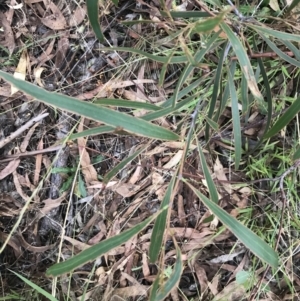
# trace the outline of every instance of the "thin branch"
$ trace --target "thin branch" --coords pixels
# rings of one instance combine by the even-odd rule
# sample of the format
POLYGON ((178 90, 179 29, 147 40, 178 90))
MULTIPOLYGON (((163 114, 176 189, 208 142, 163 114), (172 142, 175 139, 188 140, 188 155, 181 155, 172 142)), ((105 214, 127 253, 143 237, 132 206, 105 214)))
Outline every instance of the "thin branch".
POLYGON ((30 120, 25 124, 18 129, 7 137, 0 141, 0 149, 17 137, 36 123, 40 121, 49 115, 49 113, 45 113, 35 117, 30 120))

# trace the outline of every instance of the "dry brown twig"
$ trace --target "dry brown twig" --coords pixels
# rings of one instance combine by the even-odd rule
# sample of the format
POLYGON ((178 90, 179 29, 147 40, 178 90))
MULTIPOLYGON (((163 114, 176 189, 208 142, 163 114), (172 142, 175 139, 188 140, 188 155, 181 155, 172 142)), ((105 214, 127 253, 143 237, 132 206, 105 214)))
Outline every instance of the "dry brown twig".
POLYGON ((25 124, 18 129, 7 137, 0 141, 0 149, 17 137, 36 123, 40 121, 49 115, 49 113, 43 113, 45 114, 41 114, 35 117, 30 120, 25 124))

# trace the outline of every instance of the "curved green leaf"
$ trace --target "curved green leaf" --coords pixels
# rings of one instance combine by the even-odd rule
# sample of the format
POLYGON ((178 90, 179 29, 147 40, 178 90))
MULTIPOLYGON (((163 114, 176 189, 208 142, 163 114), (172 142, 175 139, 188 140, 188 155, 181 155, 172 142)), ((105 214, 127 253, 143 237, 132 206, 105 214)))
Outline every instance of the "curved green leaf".
POLYGON ((78 267, 84 264, 94 260, 99 257, 113 249, 126 242, 132 237, 140 232, 162 212, 163 212, 167 209, 165 207, 163 210, 145 220, 132 228, 125 231, 117 235, 110 238, 106 239, 95 245, 94 245, 78 254, 63 262, 55 264, 47 270, 46 275, 49 276, 54 276, 54 277, 71 272, 78 267))
MULTIPOLYGON (((281 58, 287 62, 297 67, 300 67, 300 62, 296 60, 282 51, 269 39, 263 34, 260 34, 263 39, 274 52, 281 58)), ((298 51, 299 53, 299 50, 298 51)))
MULTIPOLYGON (((186 67, 183 70, 177 82, 176 87, 174 92, 174 96, 172 105, 173 107, 175 106, 178 99, 179 99, 178 95, 182 85, 184 84, 188 77, 194 69, 197 66, 192 65, 191 63, 187 63, 186 67)), ((212 36, 210 40, 206 43, 205 48, 201 45, 198 49, 194 56, 194 59, 196 63, 200 63, 202 59, 203 59, 205 55, 211 48, 221 32, 221 30, 220 30, 212 36)))
POLYGON ((286 12, 286 14, 289 14, 300 2, 300 0, 293 0, 291 4, 289 6, 286 12))
POLYGON ((119 129, 131 132, 140 135, 152 138, 164 140, 175 140, 179 139, 178 135, 164 128, 150 123, 138 118, 135 118, 129 115, 116 111, 111 110, 107 108, 97 106, 97 105, 79 100, 65 95, 49 92, 28 82, 16 79, 11 75, 0 70, 0 76, 11 83, 19 89, 45 103, 76 114, 95 120, 103 122, 109 125, 117 127, 119 129))
POLYGON ((240 66, 244 75, 247 80, 248 86, 251 92, 255 99, 259 102, 259 106, 263 108, 265 107, 264 100, 263 96, 259 90, 249 58, 247 53, 244 47, 238 38, 228 25, 224 23, 221 23, 221 27, 224 31, 228 37, 229 40, 232 46, 240 64, 240 66))
POLYGON ((125 159, 119 163, 106 174, 103 179, 103 183, 107 184, 112 178, 128 164, 133 160, 140 154, 149 146, 147 145, 144 147, 143 147, 130 156, 125 159))
POLYGON ((97 38, 98 38, 100 42, 104 42, 104 37, 100 27, 99 20, 99 9, 98 11, 99 4, 99 0, 86 0, 87 6, 87 12, 90 23, 97 38))
POLYGON ((281 130, 282 129, 299 113, 300 109, 300 97, 298 97, 292 104, 288 109, 278 120, 270 130, 265 134, 263 138, 267 139, 271 137, 281 130))
MULTIPOLYGON (((209 109, 207 115, 208 119, 212 119, 216 106, 219 94, 223 65, 224 61, 225 51, 228 43, 224 43, 220 55, 216 72, 215 78, 213 86, 213 90, 210 103, 209 104, 209 109)), ((210 134, 209 133, 210 125, 208 121, 206 124, 205 134, 205 138, 208 143, 210 134)))
POLYGON ((298 147, 298 148, 294 154, 293 156, 293 160, 295 161, 300 159, 300 147, 298 147))
POLYGON ((241 158, 242 152, 242 139, 241 135, 240 116, 238 106, 238 98, 235 87, 234 83, 233 78, 229 69, 228 67, 228 73, 227 71, 229 89, 231 97, 231 109, 232 113, 233 129, 234 137, 235 159, 235 169, 238 170, 241 158))
POLYGON ((214 183, 207 165, 206 160, 203 153, 200 143, 198 143, 198 151, 200 155, 200 158, 203 171, 207 184, 209 190, 210 198, 211 198, 213 202, 217 204, 219 199, 217 190, 214 183))
POLYGON ((59 301, 56 298, 46 291, 37 285, 21 275, 13 271, 9 271, 13 273, 24 282, 34 289, 36 291, 51 301, 59 301))
POLYGON ((186 183, 193 191, 199 198, 224 225, 244 244, 247 248, 262 260, 269 264, 269 265, 277 269, 279 261, 278 256, 274 250, 265 242, 249 229, 229 214, 226 211, 206 197, 190 184, 185 181, 186 183))
POLYGON ((176 288, 180 280, 183 268, 182 258, 181 253, 178 247, 176 247, 176 260, 172 274, 169 277, 161 286, 157 291, 153 289, 157 289, 159 282, 158 278, 156 279, 151 292, 150 300, 157 301, 161 301, 165 300, 172 290, 172 289, 176 288))
POLYGON ((264 33, 275 37, 281 40, 286 40, 300 42, 300 35, 296 34, 291 34, 279 31, 274 30, 264 26, 259 26, 247 23, 247 26, 252 28, 255 30, 260 33, 264 33))
MULTIPOLYGON (((153 263, 157 260, 161 249, 163 246, 163 238, 166 226, 167 220, 167 216, 168 212, 164 211, 156 220, 154 226, 151 237, 149 250, 149 254, 150 262, 153 263)), ((160 208, 164 208, 165 206, 169 206, 170 201, 171 203, 171 198, 175 183, 176 178, 175 174, 172 179, 169 184, 169 185, 162 202, 160 208)))

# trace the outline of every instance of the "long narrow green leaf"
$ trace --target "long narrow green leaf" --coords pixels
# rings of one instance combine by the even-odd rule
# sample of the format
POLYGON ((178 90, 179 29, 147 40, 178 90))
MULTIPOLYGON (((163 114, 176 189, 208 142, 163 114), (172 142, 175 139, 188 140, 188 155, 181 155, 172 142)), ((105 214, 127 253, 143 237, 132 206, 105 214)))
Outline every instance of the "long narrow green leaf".
POLYGON ((163 108, 160 107, 152 104, 137 101, 133 101, 121 99, 98 99, 93 102, 93 103, 98 105, 105 106, 114 106, 127 108, 140 109, 148 110, 153 111, 157 111, 163 108))
POLYGON ((289 41, 285 40, 282 40, 282 41, 286 47, 292 51, 298 61, 300 61, 300 53, 299 48, 298 48, 289 41))
POLYGON ((223 20, 225 16, 228 12, 228 9, 226 12, 226 10, 213 17, 206 18, 205 20, 200 20, 194 23, 193 28, 193 32, 201 33, 205 33, 210 32, 216 28, 223 20))
POLYGON ((203 171, 207 184, 209 190, 210 198, 211 198, 213 202, 218 203, 218 193, 214 183, 207 165, 206 160, 203 153, 200 143, 198 143, 198 150, 200 157, 202 167, 203 171))
POLYGON ((227 35, 230 42, 232 46, 240 64, 241 69, 247 80, 248 86, 251 92, 254 97, 258 102, 260 107, 265 108, 264 99, 258 87, 251 64, 246 51, 244 47, 238 38, 226 23, 221 23, 221 27, 227 35))
POLYGON ((292 104, 288 109, 278 120, 274 125, 264 136, 265 139, 267 139, 273 136, 282 129, 299 113, 300 109, 300 97, 298 97, 292 104))
MULTIPOLYGON (((198 87, 204 80, 203 78, 199 78, 186 87, 180 91, 178 95, 178 99, 181 99, 188 94, 198 87)), ((172 106, 173 103, 175 98, 174 95, 172 96, 164 102, 161 106, 165 108, 171 106, 172 106)))
MULTIPOLYGON (((274 43, 263 34, 260 34, 263 39, 274 52, 281 58, 287 62, 297 67, 300 67, 300 62, 296 60, 280 50, 274 43)), ((299 53, 299 50, 298 51, 299 53)))
POLYGON ((138 49, 126 47, 102 47, 101 50, 104 51, 121 51, 133 53, 141 55, 143 58, 147 58, 152 60, 155 61, 163 63, 175 64, 184 63, 188 61, 187 57, 185 56, 173 56, 169 62, 169 58, 166 54, 166 56, 159 56, 151 54, 147 52, 142 51, 138 49))
POLYGON ((148 147, 148 145, 144 147, 143 147, 119 163, 106 174, 103 179, 103 182, 106 184, 128 164, 133 160, 140 154, 148 147))
MULTIPOLYGON (((225 51, 228 43, 224 43, 220 55, 217 68, 214 82, 213 87, 213 92, 211 97, 211 101, 210 101, 208 113, 207 115, 209 119, 212 119, 216 106, 217 103, 221 80, 222 74, 222 70, 224 61, 225 51)), ((209 133, 210 125, 207 121, 206 126, 205 132, 205 136, 207 143, 209 140, 209 133)))
POLYGON ((241 86, 241 94, 242 108, 242 112, 245 113, 247 112, 249 106, 248 95, 248 86, 247 81, 243 73, 242 77, 241 86))
POLYGON ((19 274, 13 271, 10 271, 13 273, 24 282, 27 284, 39 293, 43 295, 43 296, 47 298, 51 301, 59 301, 56 298, 49 293, 43 289, 26 278, 19 274))
MULTIPOLYGON (((178 98, 179 92, 181 88, 182 85, 184 84, 188 77, 196 66, 193 65, 189 63, 187 63, 186 67, 185 67, 180 76, 177 82, 177 84, 174 93, 174 97, 172 105, 174 108, 178 98)), ((200 63, 204 56, 210 49, 211 48, 221 32, 221 30, 220 30, 212 36, 210 40, 206 43, 205 47, 201 46, 197 51, 195 55, 194 60, 198 63, 200 63)))
POLYGON ((277 31, 264 26, 259 26, 247 23, 247 26, 252 28, 258 32, 258 33, 262 33, 273 36, 279 39, 280 40, 287 40, 291 41, 300 42, 300 35, 296 34, 292 34, 286 33, 283 31, 277 31))
POLYGON ((242 139, 241 135, 240 116, 238 106, 238 98, 235 87, 234 83, 233 78, 229 69, 227 73, 228 77, 228 82, 231 98, 231 108, 232 114, 233 128, 234 138, 235 158, 235 169, 238 170, 240 163, 242 151, 242 139))
POLYGON ((299 159, 300 159, 300 147, 298 147, 298 148, 295 152, 293 156, 293 160, 295 161, 299 159))
POLYGON ((71 272, 78 267, 88 262, 92 261, 108 252, 113 249, 126 242, 135 235, 142 231, 146 227, 160 214, 168 208, 163 208, 162 210, 132 228, 125 231, 117 235, 110 238, 106 239, 95 245, 94 245, 78 254, 63 262, 54 265, 47 270, 46 275, 49 276, 54 276, 54 277, 71 272))
MULTIPOLYGON (((151 237, 149 251, 149 255, 150 261, 151 263, 155 263, 158 258, 160 251, 163 246, 163 238, 166 226, 167 221, 167 217, 168 211, 164 211, 156 220, 154 226, 151 237)), ((163 208, 166 206, 169 206, 176 179, 176 176, 174 175, 169 185, 162 202, 160 207, 163 208)))
POLYGON ((135 118, 129 115, 102 107, 100 107, 94 104, 86 102, 61 94, 48 92, 41 88, 27 82, 15 78, 11 75, 0 70, 0 76, 11 83, 19 89, 43 102, 73 113, 95 120, 103 122, 109 125, 117 127, 133 133, 152 138, 164 140, 175 140, 179 139, 178 135, 166 129, 150 123, 138 118, 135 118))
POLYGON ((289 6, 286 12, 286 16, 287 15, 300 3, 300 0, 293 0, 291 4, 289 6))
POLYGON ((99 0, 88 0, 86 1, 87 5, 87 12, 90 23, 96 36, 99 40, 100 42, 104 42, 104 37, 100 27, 99 20, 99 9, 98 11, 99 4, 99 0))
MULTIPOLYGON (((268 76, 264 67, 263 60, 260 58, 257 59, 260 68, 263 79, 268 108, 267 109, 267 120, 264 132, 264 136, 266 134, 269 129, 271 123, 272 117, 273 104, 272 101, 272 94, 268 76)), ((264 142, 264 138, 263 138, 259 140, 259 141, 256 145, 249 153, 249 155, 255 152, 264 142)), ((258 52, 258 48, 254 38, 254 50, 258 52)))
POLYGON ((243 243, 246 247, 258 257, 273 267, 277 269, 279 263, 278 256, 274 250, 265 242, 249 229, 242 224, 234 218, 218 205, 211 201, 190 184, 186 182, 187 184, 199 198, 224 225, 243 243))
MULTIPOLYGON (((215 114, 213 120, 216 122, 218 122, 219 118, 224 111, 227 105, 227 102, 229 98, 230 94, 229 85, 228 81, 227 81, 223 94, 221 93, 220 92, 221 96, 220 98, 221 100, 218 112, 215 114)), ((230 72, 232 76, 233 77, 235 73, 237 63, 236 60, 234 61, 232 61, 230 65, 230 72)), ((221 91, 222 93, 222 90, 221 91)))
MULTIPOLYGON (((152 290, 150 300, 158 301, 162 301, 166 299, 166 298, 174 288, 176 288, 181 278, 181 276, 183 268, 182 258, 181 253, 178 247, 176 247, 176 260, 173 271, 169 278, 167 279, 165 283, 161 285, 161 288, 157 291, 152 290)), ((158 283, 157 281, 155 286, 152 287, 156 288, 158 283)))
MULTIPOLYGON (((169 115, 174 113, 190 103, 191 101, 197 97, 199 93, 188 97, 176 105, 175 108, 170 107, 166 107, 158 111, 152 112, 145 115, 140 118, 141 119, 148 121, 152 121, 161 117, 169 115)), ((98 127, 87 130, 82 131, 82 132, 70 135, 69 140, 73 140, 82 137, 99 135, 99 134, 115 132, 116 128, 109 126, 102 126, 98 127)), ((126 135, 126 132, 122 134, 126 135)))

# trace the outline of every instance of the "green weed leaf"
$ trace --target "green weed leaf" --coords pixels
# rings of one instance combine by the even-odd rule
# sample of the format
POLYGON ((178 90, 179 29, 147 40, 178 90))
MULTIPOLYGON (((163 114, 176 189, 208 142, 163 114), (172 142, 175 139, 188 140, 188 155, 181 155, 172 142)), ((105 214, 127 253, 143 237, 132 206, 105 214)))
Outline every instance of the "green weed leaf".
POLYGON ((13 271, 9 271, 13 273, 19 278, 35 290, 39 293, 41 294, 49 300, 52 301, 59 301, 56 298, 49 293, 43 289, 26 278, 19 274, 13 271))
POLYGON ((221 27, 224 31, 228 37, 229 40, 232 46, 240 64, 240 66, 245 77, 247 81, 248 86, 251 92, 254 97, 258 102, 260 107, 263 108, 265 107, 264 100, 263 96, 259 90, 254 74, 248 55, 243 45, 235 34, 226 23, 221 23, 221 27))
MULTIPOLYGON (((87 12, 90 23, 97 38, 98 38, 100 42, 104 42, 104 37, 100 27, 99 18, 99 9, 98 11, 99 5, 99 0, 86 0, 87 8, 87 12)), ((115 1, 117 0, 113 0, 115 1)))
POLYGON ((206 18, 208 19, 197 21, 199 22, 194 23, 192 32, 203 33, 207 33, 212 31, 221 23, 228 12, 229 11, 225 11, 214 17, 206 18))
POLYGON ((231 109, 232 113, 233 129, 234 137, 235 159, 235 169, 238 170, 241 158, 242 152, 242 139, 241 135, 240 116, 238 106, 238 98, 235 87, 234 83, 233 78, 229 69, 228 70, 227 74, 228 76, 228 81, 229 89, 231 97, 231 109))
POLYGON ((269 264, 271 266, 275 268, 278 266, 278 256, 274 250, 265 242, 249 229, 234 218, 223 209, 212 201, 206 197, 190 184, 186 182, 187 184, 194 192, 199 198, 224 225, 253 253, 262 260, 269 264))
POLYGON ((110 125, 132 133, 152 138, 164 140, 175 140, 179 139, 178 135, 168 130, 140 119, 127 115, 127 114, 111 110, 107 108, 100 107, 92 103, 85 102, 65 95, 49 92, 28 82, 16 79, 11 75, 0 70, 0 76, 11 83, 18 88, 28 94, 45 103, 76 114, 95 120, 103 122, 110 125))
POLYGON ((202 167, 203 171, 207 184, 209 191, 210 197, 214 203, 218 204, 218 193, 214 183, 207 165, 206 160, 203 153, 202 149, 199 143, 198 144, 198 150, 200 157, 202 167))
POLYGON ((159 286, 159 277, 161 277, 161 275, 158 276, 153 285, 150 297, 150 301, 161 301, 165 300, 172 290, 172 289, 176 288, 181 277, 183 266, 181 253, 178 247, 176 247, 176 261, 174 266, 174 270, 164 283, 159 286))
POLYGON ((54 265, 47 270, 46 275, 55 277, 64 274, 68 273, 88 262, 92 261, 108 252, 113 249, 126 242, 132 237, 140 232, 162 212, 167 209, 165 207, 163 210, 156 214, 150 217, 132 228, 121 233, 117 235, 107 239, 95 245, 94 245, 69 259, 63 262, 54 265))
POLYGON ((267 139, 273 136, 286 126, 296 115, 300 110, 300 97, 298 97, 292 104, 288 109, 278 120, 274 125, 264 136, 265 139, 267 139))
POLYGON ((247 24, 247 25, 259 33, 262 33, 273 36, 280 40, 286 40, 291 41, 300 42, 300 35, 296 34, 291 34, 279 31, 274 30, 269 28, 264 25, 265 26, 259 26, 251 24, 247 24))
MULTIPOLYGON (((154 225, 154 226, 151 237, 149 250, 149 254, 150 262, 153 263, 157 260, 161 249, 163 246, 163 238, 167 222, 167 215, 168 211, 166 210, 158 217, 154 225)), ((172 193, 173 191, 176 178, 174 174, 172 179, 169 184, 169 185, 162 202, 160 208, 163 208, 170 205, 172 193)))

